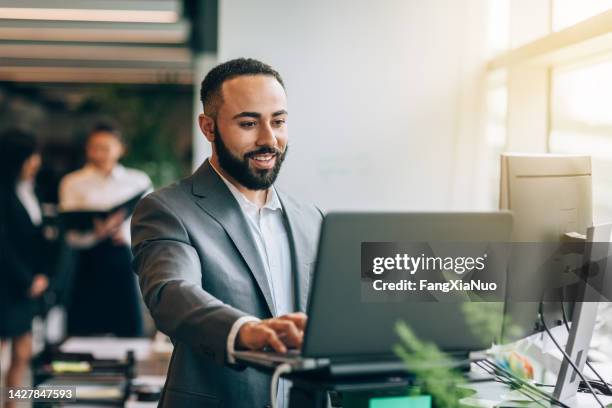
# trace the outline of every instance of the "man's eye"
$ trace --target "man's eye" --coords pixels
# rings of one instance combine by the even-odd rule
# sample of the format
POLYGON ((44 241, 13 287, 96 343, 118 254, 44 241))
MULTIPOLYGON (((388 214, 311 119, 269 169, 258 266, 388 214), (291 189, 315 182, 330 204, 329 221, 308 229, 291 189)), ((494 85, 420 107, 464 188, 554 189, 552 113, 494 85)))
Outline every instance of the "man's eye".
POLYGON ((285 119, 278 119, 273 121, 273 124, 277 126, 281 126, 286 123, 285 119))
POLYGON ((256 124, 256 122, 254 121, 250 121, 246 122, 240 122, 240 124, 239 124, 241 127, 248 128, 254 127, 256 124))

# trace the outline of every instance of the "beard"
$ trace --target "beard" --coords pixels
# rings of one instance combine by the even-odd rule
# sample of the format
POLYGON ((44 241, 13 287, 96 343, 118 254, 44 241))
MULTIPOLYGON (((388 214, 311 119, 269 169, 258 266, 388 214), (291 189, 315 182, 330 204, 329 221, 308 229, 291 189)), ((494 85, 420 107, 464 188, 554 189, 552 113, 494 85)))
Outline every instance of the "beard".
POLYGON ((238 157, 231 153, 225 144, 215 122, 214 132, 215 136, 214 143, 220 166, 235 180, 249 190, 265 190, 272 186, 277 177, 288 150, 288 144, 282 152, 277 148, 265 146, 253 151, 246 153, 242 158, 238 157), (249 159, 260 154, 271 154, 275 155, 276 160, 272 169, 252 169, 249 164, 249 159))

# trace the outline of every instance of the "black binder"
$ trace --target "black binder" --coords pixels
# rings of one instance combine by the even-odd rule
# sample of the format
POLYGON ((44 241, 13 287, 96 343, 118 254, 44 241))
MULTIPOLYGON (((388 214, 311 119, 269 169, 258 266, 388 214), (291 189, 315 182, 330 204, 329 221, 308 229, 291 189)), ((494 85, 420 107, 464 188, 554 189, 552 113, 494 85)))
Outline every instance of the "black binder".
POLYGON ((115 213, 121 210, 125 211, 125 219, 131 215, 140 199, 144 196, 148 189, 135 195, 126 201, 107 210, 87 210, 65 211, 59 213, 60 224, 64 230, 90 231, 94 229, 94 220, 97 219, 103 220, 115 213))

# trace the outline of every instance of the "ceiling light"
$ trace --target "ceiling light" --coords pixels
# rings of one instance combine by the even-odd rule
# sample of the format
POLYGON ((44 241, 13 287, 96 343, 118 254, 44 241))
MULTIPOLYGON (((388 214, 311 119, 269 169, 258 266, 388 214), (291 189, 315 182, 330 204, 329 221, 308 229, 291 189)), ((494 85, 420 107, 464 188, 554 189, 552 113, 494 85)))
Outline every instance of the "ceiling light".
POLYGON ((164 10, 128 10, 94 9, 44 8, 32 8, 0 7, 0 19, 44 20, 67 21, 90 21, 113 22, 152 23, 173 23, 178 21, 179 17, 176 11, 164 10))

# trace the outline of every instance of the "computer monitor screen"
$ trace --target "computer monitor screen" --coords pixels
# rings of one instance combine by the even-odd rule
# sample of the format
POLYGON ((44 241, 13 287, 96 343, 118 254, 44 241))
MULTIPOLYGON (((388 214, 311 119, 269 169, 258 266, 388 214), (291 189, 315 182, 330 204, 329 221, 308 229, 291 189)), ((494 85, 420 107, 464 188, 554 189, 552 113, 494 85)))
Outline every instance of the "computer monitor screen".
MULTIPOLYGON (((514 259, 514 265, 509 272, 509 277, 503 337, 504 342, 513 341, 540 331, 538 308, 540 302, 512 302, 517 298, 516 294, 536 279, 533 275, 533 264, 544 264, 550 260, 554 260, 550 273, 562 272, 563 257, 558 252, 564 234, 573 232, 585 234, 588 227, 592 226, 592 197, 591 160, 589 156, 580 155, 534 154, 502 154, 501 159, 500 208, 512 211, 514 218, 512 241, 522 243, 559 243, 558 248, 554 245, 538 246, 540 259, 514 259)), ((551 327, 562 323, 561 305, 557 302, 543 304, 543 311, 547 322, 551 327)))

